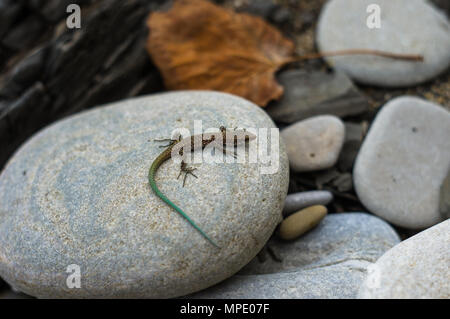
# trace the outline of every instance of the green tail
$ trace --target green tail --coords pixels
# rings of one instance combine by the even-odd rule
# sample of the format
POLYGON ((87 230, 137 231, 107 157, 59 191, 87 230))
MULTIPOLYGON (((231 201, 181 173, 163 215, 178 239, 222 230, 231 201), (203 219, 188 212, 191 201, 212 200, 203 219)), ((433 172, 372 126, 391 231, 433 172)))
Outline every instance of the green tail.
POLYGON ((154 176, 154 171, 150 168, 149 175, 149 183, 152 189, 163 201, 174 209, 183 217, 197 230, 212 244, 216 247, 220 248, 198 225, 187 215, 177 206, 168 199, 158 188, 155 181, 154 176))

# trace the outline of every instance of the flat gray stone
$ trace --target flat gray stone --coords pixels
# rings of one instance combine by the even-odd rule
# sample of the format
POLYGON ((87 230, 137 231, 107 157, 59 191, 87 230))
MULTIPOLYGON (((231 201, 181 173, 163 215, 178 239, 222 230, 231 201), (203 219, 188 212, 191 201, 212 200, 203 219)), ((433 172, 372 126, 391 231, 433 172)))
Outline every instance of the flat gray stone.
POLYGON ((269 114, 275 121, 285 123, 293 123, 313 116, 329 114, 341 117, 363 113, 369 109, 368 99, 353 85, 351 80, 342 72, 328 73, 320 71, 314 72, 308 72, 301 70, 289 70, 281 72, 277 77, 277 81, 285 88, 284 93, 281 99, 270 104, 266 109, 269 114))
POLYGON ((282 262, 275 261, 268 257, 262 264, 256 257, 236 275, 225 281, 215 286, 190 296, 194 298, 355 298, 359 288, 366 275, 366 267, 377 260, 381 255, 400 241, 398 236, 389 224, 374 216, 363 213, 328 214, 317 227, 297 240, 290 242, 279 241, 272 238, 268 245, 281 257, 282 262))
POLYGON ((429 227, 443 220, 439 210, 440 187, 447 174, 450 163, 450 112, 437 105, 415 97, 404 96, 391 100, 380 110, 369 131, 357 157, 354 169, 354 181, 355 189, 360 200, 369 211, 396 225, 412 229, 420 229, 429 227))
POLYGON ((290 194, 286 197, 284 204, 283 212, 283 216, 287 216, 295 212, 307 207, 317 205, 326 205, 330 203, 333 199, 333 194, 328 191, 309 191, 305 192, 302 192, 290 194))
POLYGON ((203 130, 223 125, 227 127, 268 128, 275 127, 272 121, 261 108, 241 98, 223 93, 188 91, 149 96, 119 102, 76 115, 51 125, 34 136, 14 155, 0 176, 0 276, 17 290, 38 297, 174 297, 198 291, 226 279, 247 264, 264 245, 281 219, 281 212, 288 185, 288 161, 282 142, 280 147, 279 168, 273 175, 261 174, 262 163, 210 163, 194 164, 198 178, 190 178, 184 188, 178 179, 179 165, 170 160, 162 165, 156 177, 159 189, 178 205, 211 237, 223 248, 217 249, 206 240, 183 218, 159 199, 150 189, 147 178, 149 168, 152 162, 162 150, 155 138, 169 137, 175 128, 186 127, 192 132, 194 120, 203 120, 203 130), (65 271, 73 263, 80 267, 81 289, 69 289, 66 282, 70 274, 65 271))
POLYGON ((281 131, 281 137, 286 145, 290 166, 293 171, 300 172, 319 170, 329 168, 335 164, 337 160, 345 138, 345 127, 342 121, 338 117, 327 115, 321 115, 304 120, 291 125, 281 131))
POLYGON ((330 57, 326 58, 329 64, 339 71, 343 71, 353 79, 361 83, 386 87, 398 87, 415 85, 433 78, 446 70, 450 64, 450 26, 446 15, 427 1, 417 0, 331 0, 326 3, 321 12, 317 29, 317 44, 321 52, 352 49, 370 49, 402 54, 419 54, 424 56, 424 62, 411 62, 369 55, 353 55, 330 57), (366 23, 373 11, 367 12, 367 7, 372 4, 380 6, 381 28, 369 28, 366 23))
POLYGON ((450 220, 447 220, 424 231, 400 243, 385 253, 375 264, 370 266, 369 274, 362 285, 358 296, 361 298, 411 298, 415 299, 420 298, 436 298, 449 299, 450 297, 450 220))

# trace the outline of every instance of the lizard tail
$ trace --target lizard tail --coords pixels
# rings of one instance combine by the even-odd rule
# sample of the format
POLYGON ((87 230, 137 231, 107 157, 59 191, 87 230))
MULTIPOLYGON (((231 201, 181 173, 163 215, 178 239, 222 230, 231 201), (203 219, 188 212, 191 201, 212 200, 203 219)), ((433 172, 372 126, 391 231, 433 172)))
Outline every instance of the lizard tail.
POLYGON ((159 197, 167 204, 177 211, 180 215, 186 219, 196 230, 212 244, 217 248, 221 247, 215 243, 195 222, 176 205, 167 198, 158 188, 155 181, 154 176, 154 171, 150 170, 149 173, 149 183, 152 189, 156 194, 159 197))

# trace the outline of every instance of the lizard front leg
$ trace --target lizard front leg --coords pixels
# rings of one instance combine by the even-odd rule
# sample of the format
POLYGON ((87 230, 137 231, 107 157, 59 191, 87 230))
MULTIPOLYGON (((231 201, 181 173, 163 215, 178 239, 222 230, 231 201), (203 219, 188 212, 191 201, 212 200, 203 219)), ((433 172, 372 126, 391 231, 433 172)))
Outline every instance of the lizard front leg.
POLYGON ((179 141, 177 140, 172 139, 166 138, 168 139, 154 139, 154 141, 161 142, 169 141, 168 142, 170 143, 166 145, 160 145, 159 148, 169 147, 176 143, 177 142, 179 141))
POLYGON ((159 142, 169 142, 169 144, 167 145, 161 145, 159 146, 160 148, 165 147, 169 147, 178 142, 181 141, 181 134, 178 139, 167 138, 159 139, 154 139, 154 141, 159 142))
POLYGON ((182 160, 180 168, 180 172, 177 178, 178 180, 180 176, 181 176, 183 172, 185 173, 183 181, 183 188, 185 185, 186 179, 188 174, 189 174, 195 177, 195 178, 199 178, 193 173, 192 173, 193 171, 197 169, 198 168, 193 168, 187 167, 187 164, 183 161, 182 160))

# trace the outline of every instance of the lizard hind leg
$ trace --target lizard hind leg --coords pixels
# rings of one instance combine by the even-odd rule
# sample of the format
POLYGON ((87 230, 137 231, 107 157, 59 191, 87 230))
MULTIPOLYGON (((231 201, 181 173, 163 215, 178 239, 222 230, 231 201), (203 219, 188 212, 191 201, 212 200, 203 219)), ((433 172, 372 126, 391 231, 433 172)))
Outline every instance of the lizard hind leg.
POLYGON ((192 172, 198 168, 193 168, 187 167, 187 164, 183 161, 182 160, 180 168, 180 172, 177 178, 178 180, 182 173, 184 173, 185 174, 183 180, 183 186, 184 188, 185 184, 188 174, 189 174, 195 177, 195 178, 199 178, 192 172))

